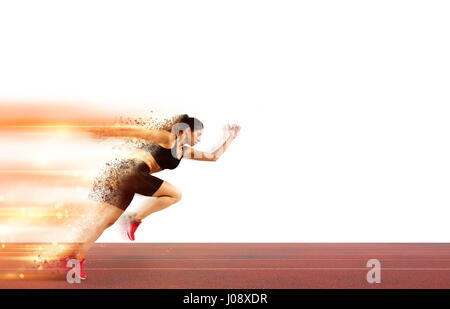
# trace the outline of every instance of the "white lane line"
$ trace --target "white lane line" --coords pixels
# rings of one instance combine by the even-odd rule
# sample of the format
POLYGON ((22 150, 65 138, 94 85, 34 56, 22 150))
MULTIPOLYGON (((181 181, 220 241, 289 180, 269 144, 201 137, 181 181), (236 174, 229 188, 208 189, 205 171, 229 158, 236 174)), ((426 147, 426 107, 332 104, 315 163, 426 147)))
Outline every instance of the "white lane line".
MULTIPOLYGON (((336 259, 308 258, 139 258, 130 259, 126 256, 123 256, 123 259, 117 257, 115 258, 92 258, 92 256, 88 258, 90 262, 99 261, 116 261, 120 262, 143 261, 247 261, 251 262, 256 261, 361 261, 361 260, 365 261, 369 257, 355 258, 347 258, 349 259, 341 258, 336 259)), ((408 259, 379 259, 382 261, 422 261, 429 262, 450 261, 450 259, 422 259, 412 258, 408 259)), ((26 257, 33 257, 33 255, 26 255, 26 257)), ((16 252, 17 254, 22 252, 16 252)), ((0 257, 2 254, 0 252, 0 257)))
MULTIPOLYGON (((199 267, 195 268, 183 267, 129 267, 131 268, 123 267, 113 267, 111 268, 86 268, 86 270, 120 270, 124 269, 143 270, 294 270, 357 270, 367 270, 367 267, 341 267, 343 268, 335 267, 225 267, 203 268, 199 267)), ((393 268, 383 267, 383 270, 439 270, 450 271, 450 268, 393 268)))
MULTIPOLYGON (((95 258, 92 256, 87 256, 87 260, 92 261, 136 261, 203 261, 234 261, 238 260, 257 261, 276 261, 280 260, 285 261, 349 261, 355 261, 366 260, 371 257, 351 258, 154 258, 150 257, 142 258, 131 258, 127 256, 116 256, 112 258, 95 258)), ((390 259, 379 258, 380 261, 422 261, 431 262, 446 261, 450 261, 450 258, 401 258, 403 259, 389 258, 390 259)), ((0 253, 0 256, 4 255, 4 259, 12 258, 16 256, 7 257, 8 254, 0 253)), ((22 257, 34 257, 34 255, 30 255, 17 255, 22 257)), ((17 252, 13 254, 18 254, 22 252, 17 252)))
MULTIPOLYGON (((209 268, 195 267, 197 268, 189 267, 113 267, 109 268, 86 268, 86 270, 367 270, 367 267, 217 267, 209 268)), ((384 267, 383 270, 402 270, 413 271, 417 270, 426 271, 450 271, 450 268, 394 268, 384 267)), ((36 268, 0 268, 0 271, 7 270, 36 270, 36 268)), ((39 271, 52 270, 52 269, 39 270, 39 271)))

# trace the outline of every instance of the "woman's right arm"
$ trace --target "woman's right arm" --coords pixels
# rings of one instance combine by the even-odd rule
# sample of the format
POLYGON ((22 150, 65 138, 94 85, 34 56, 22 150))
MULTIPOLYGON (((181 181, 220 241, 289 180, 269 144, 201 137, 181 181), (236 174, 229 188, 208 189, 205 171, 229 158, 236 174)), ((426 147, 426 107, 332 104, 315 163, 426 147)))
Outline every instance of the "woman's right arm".
POLYGON ((144 127, 115 125, 115 126, 97 126, 88 128, 89 133, 90 133, 97 138, 106 138, 110 137, 123 138, 137 138, 156 143, 166 148, 171 148, 172 145, 175 139, 175 135, 165 130, 152 129, 142 128, 144 127))

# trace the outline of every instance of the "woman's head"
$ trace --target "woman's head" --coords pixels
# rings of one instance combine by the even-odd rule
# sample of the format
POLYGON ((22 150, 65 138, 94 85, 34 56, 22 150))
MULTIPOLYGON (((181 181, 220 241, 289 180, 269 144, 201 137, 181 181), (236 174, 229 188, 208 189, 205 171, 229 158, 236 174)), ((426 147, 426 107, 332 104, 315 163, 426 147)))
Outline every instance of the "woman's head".
POLYGON ((172 132, 178 136, 182 135, 183 133, 187 133, 187 143, 192 146, 200 142, 200 138, 203 132, 203 128, 204 126, 202 122, 198 119, 194 117, 190 117, 186 114, 181 117, 181 118, 172 128, 172 132))

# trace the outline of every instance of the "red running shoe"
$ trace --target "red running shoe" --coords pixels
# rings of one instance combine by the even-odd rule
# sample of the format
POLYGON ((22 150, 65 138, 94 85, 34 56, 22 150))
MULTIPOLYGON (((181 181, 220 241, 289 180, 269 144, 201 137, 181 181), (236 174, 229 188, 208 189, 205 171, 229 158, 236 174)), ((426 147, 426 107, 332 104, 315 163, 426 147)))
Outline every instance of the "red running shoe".
POLYGON ((80 263, 80 278, 83 280, 87 279, 87 275, 84 272, 84 265, 86 261, 84 258, 80 263))
POLYGON ((140 221, 128 221, 127 224, 127 235, 130 240, 134 241, 135 239, 135 233, 137 229, 142 222, 140 221))

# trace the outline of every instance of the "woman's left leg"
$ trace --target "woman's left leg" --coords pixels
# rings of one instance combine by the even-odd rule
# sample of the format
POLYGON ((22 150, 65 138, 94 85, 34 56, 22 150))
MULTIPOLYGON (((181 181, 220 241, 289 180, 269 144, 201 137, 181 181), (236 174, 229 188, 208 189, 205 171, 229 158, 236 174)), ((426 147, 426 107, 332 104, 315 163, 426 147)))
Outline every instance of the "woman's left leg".
POLYGON ((163 181, 162 185, 150 196, 157 198, 154 200, 146 201, 146 203, 132 215, 133 220, 140 222, 149 215, 162 210, 180 201, 182 197, 182 193, 178 188, 166 181, 163 181))

